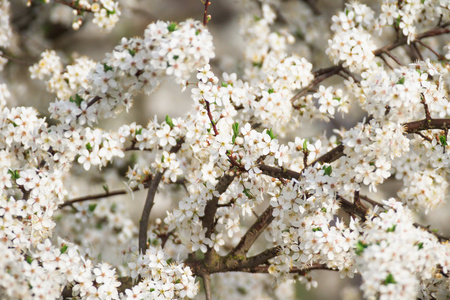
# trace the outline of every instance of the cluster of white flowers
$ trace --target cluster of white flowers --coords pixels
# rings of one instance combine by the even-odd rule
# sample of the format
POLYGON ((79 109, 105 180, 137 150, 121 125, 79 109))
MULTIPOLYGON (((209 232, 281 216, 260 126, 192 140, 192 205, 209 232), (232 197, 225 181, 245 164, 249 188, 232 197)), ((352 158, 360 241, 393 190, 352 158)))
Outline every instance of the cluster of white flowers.
POLYGON ((131 289, 126 289, 121 299, 131 300, 136 299, 178 299, 193 298, 198 292, 198 283, 195 282, 195 278, 192 273, 191 269, 182 263, 178 263, 169 258, 165 252, 160 248, 150 247, 145 254, 140 254, 133 263, 127 263, 131 271, 131 276, 134 280, 140 275, 141 281, 131 289))
MULTIPOLYGON (((81 299, 185 299, 195 297, 199 291, 195 276, 202 275, 207 289, 210 274, 228 271, 264 272, 272 274, 280 287, 270 295, 293 299, 289 276, 293 274, 309 288, 319 285, 311 268, 334 270, 343 278, 361 273, 363 294, 366 298, 399 299, 448 297, 449 247, 443 237, 418 227, 410 210, 428 212, 445 202, 450 164, 449 134, 445 118, 450 116, 448 65, 422 59, 410 65, 393 67, 376 58, 398 46, 391 44, 377 51, 375 34, 391 27, 397 30, 399 45, 414 42, 416 33, 441 18, 444 25, 449 16, 450 1, 384 1, 379 16, 369 6, 353 2, 332 18, 332 35, 326 53, 337 66, 314 71, 309 59, 287 52, 294 39, 286 30, 277 28, 279 1, 261 1, 261 17, 244 16, 242 32, 246 45, 241 73, 224 73, 219 79, 209 62, 215 55, 211 35, 202 22, 190 20, 178 23, 158 21, 148 26, 143 37, 125 38, 99 63, 85 57, 76 58, 68 66, 55 51, 45 51, 39 62, 30 67, 31 77, 44 81, 57 98, 49 107, 51 124, 30 107, 4 108, 9 93, 5 85, 0 85, 0 252, 0 297, 12 299, 59 298, 62 292, 81 299), (109 172, 115 183, 126 181, 127 190, 150 188, 149 196, 159 188, 174 183, 184 185, 164 219, 139 226, 148 235, 144 237, 129 217, 122 202, 111 202, 104 198, 111 196, 108 185, 104 185, 105 195, 81 197, 79 183, 69 173, 82 171, 109 172), (99 121, 130 109, 138 92, 152 93, 164 78, 171 78, 184 88, 191 84, 192 109, 183 117, 150 120, 146 126, 133 123, 120 126, 114 131, 94 127, 99 121), (348 113, 351 105, 358 102, 368 117, 350 128, 337 131, 341 137, 323 135, 307 139, 297 131, 303 124, 334 119, 337 112, 348 113), (394 175, 404 182, 398 193, 399 201, 391 200, 378 203, 363 194, 373 192, 394 175), (344 88, 322 84, 330 73, 345 77, 344 88), (124 265, 100 262, 120 253, 125 254, 124 265), (65 236, 70 233, 70 240, 50 241, 51 236, 65 236), (117 175, 113 161, 121 160, 121 174, 117 175), (197 83, 187 82, 196 70, 197 83), (349 214, 349 219, 338 215, 341 209, 349 214), (177 255, 187 261, 173 261, 177 255), (256 248, 266 250, 253 254, 256 248), (256 240, 261 233, 266 238, 256 240)), ((80 26, 81 14, 94 12, 94 23, 105 29, 111 29, 120 15, 117 2, 110 0, 82 0, 69 4, 78 14, 74 27, 80 26)), ((217 274, 211 280, 234 286, 225 293, 219 289, 211 293, 218 298, 239 298, 239 294, 264 299, 266 288, 256 282, 262 275, 244 281, 241 274, 217 274)), ((0 46, 6 46, 9 38, 8 1, 2 1, 0 9, 0 46)))
POLYGON ((158 86, 161 79, 167 76, 173 76, 178 83, 186 83, 193 69, 199 68, 214 57, 212 38, 209 32, 200 22, 189 20, 179 24, 159 21, 149 25, 145 31, 144 38, 122 39, 121 44, 101 62, 93 67, 92 61, 84 59, 78 59, 75 65, 67 67, 67 71, 61 75, 62 67, 59 59, 53 51, 47 51, 40 62, 30 68, 33 76, 41 79, 45 76, 53 76, 49 83, 49 89, 61 95, 61 100, 54 103, 51 108, 52 117, 60 120, 68 124, 77 121, 81 124, 96 122, 99 117, 105 118, 114 116, 124 108, 128 110, 132 106, 133 96, 143 91, 150 93, 158 86), (72 88, 80 88, 74 94, 72 88), (87 77, 85 72, 93 70, 87 77), (91 84, 87 87, 84 85, 87 81, 91 84), (70 94, 71 98, 67 99, 70 94))
POLYGON ((336 64, 343 60, 343 66, 348 68, 353 72, 362 72, 376 65, 373 52, 376 48, 371 32, 374 26, 374 12, 366 5, 357 3, 347 4, 345 12, 341 12, 332 18, 333 23, 331 28, 336 34, 328 41, 329 45, 327 53, 336 64))
POLYGON ((377 215, 375 212, 368 218, 364 225, 362 236, 359 237, 355 251, 358 270, 363 278, 362 290, 366 298, 374 298, 378 296, 382 299, 407 299, 416 298, 420 289, 424 298, 440 295, 444 296, 446 285, 442 284, 436 287, 438 291, 427 291, 425 287, 441 280, 436 272, 439 265, 443 273, 447 273, 450 261, 448 257, 448 245, 440 244, 434 235, 422 229, 414 227, 411 212, 400 203, 391 198, 383 203, 388 206, 388 210, 377 215))
MULTIPOLYGON (((76 94, 77 91, 81 88, 88 89, 88 82, 87 78, 89 74, 95 66, 95 62, 87 57, 82 57, 75 59, 73 64, 67 65, 65 71, 60 58, 54 50, 48 50, 41 54, 42 58, 39 62, 30 67, 31 78, 36 79, 45 80, 47 84, 47 90, 52 93, 55 93, 58 98, 65 101, 69 101, 70 97, 76 94)), ((51 117, 65 119, 61 116, 53 116, 51 117)))

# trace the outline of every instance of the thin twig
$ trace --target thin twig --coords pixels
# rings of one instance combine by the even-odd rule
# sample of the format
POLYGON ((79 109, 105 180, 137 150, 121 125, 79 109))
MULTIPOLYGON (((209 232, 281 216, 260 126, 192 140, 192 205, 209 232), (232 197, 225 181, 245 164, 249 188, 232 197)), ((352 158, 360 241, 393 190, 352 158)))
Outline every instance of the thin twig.
POLYGON ((143 254, 146 252, 147 246, 147 235, 150 213, 154 204, 154 199, 159 184, 163 176, 163 172, 158 171, 154 177, 151 181, 146 200, 139 224, 139 252, 143 254))

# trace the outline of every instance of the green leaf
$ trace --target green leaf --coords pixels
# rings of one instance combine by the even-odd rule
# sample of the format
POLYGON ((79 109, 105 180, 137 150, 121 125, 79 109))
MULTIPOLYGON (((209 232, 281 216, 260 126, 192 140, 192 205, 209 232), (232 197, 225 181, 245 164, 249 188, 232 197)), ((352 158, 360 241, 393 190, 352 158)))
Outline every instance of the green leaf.
POLYGON ((420 243, 417 244, 419 250, 423 248, 423 243, 422 242, 420 243))
POLYGON ((94 149, 93 148, 90 143, 87 143, 86 145, 86 149, 90 151, 90 150, 94 149))
POLYGON ((396 227, 395 223, 392 227, 388 228, 386 232, 394 232, 396 228, 396 227))
POLYGON ((249 199, 253 199, 255 198, 247 188, 245 188, 244 187, 243 192, 249 199))
POLYGON ((232 139, 233 145, 235 142, 236 137, 238 137, 239 133, 239 124, 240 123, 236 122, 232 125, 233 134, 232 139))
POLYGON ((68 248, 68 245, 64 244, 63 244, 60 249, 61 254, 62 254, 66 252, 68 248))
POLYGON ((405 77, 400 78, 397 82, 397 84, 404 84, 405 81, 405 77))
POLYGON ((165 261, 169 264, 171 264, 173 260, 174 259, 170 258, 165 261))
POLYGON ((233 133, 233 134, 237 136, 238 134, 239 136, 239 124, 240 123, 236 122, 232 125, 233 133))
POLYGON ((11 179, 14 180, 18 180, 16 179, 20 178, 19 172, 16 170, 14 170, 8 169, 8 173, 11 175, 11 179))
POLYGON ((225 82, 221 82, 221 86, 223 87, 227 87, 228 85, 229 84, 225 82))
POLYGON ((30 264, 32 263, 33 259, 32 257, 27 255, 26 257, 26 261, 30 264))
POLYGON ((93 212, 97 206, 97 204, 91 204, 88 206, 88 210, 91 212, 93 212))
POLYGON ((440 136, 439 137, 440 142, 443 146, 447 146, 446 136, 442 135, 440 136))
POLYGON ((323 166, 324 174, 325 175, 331 176, 332 170, 332 166, 330 165, 328 166, 323 166))
POLYGON ((161 163, 163 163, 165 158, 163 154, 161 158, 161 163))
POLYGON ((255 67, 262 68, 262 64, 264 63, 261 62, 254 62, 251 64, 255 67))
POLYGON ((103 65, 104 68, 104 72, 108 72, 107 71, 113 70, 113 67, 110 66, 105 63, 103 65))
POLYGON ((142 132, 143 128, 141 127, 137 129, 136 128, 135 135, 139 135, 143 133, 142 132))
POLYGON ((173 22, 169 24, 168 27, 169 32, 173 32, 173 31, 177 30, 177 24, 173 22))
POLYGON ((166 115, 165 119, 166 123, 171 127, 169 128, 173 128, 174 126, 172 119, 168 116, 170 115, 166 115))
POLYGON ((105 192, 108 193, 109 193, 109 188, 107 184, 106 184, 102 186, 105 192))
POLYGON ((383 284, 386 285, 391 284, 395 284, 396 282, 393 275, 390 272, 385 279, 384 281, 383 279, 383 284))
POLYGON ((302 145, 303 151, 309 151, 307 149, 307 145, 308 143, 306 139, 305 139, 303 143, 303 147, 302 145))
POLYGON ((323 230, 319 227, 315 228, 312 229, 313 232, 321 231, 323 230))
POLYGON ((113 203, 110 208, 110 210, 113 214, 114 213, 117 211, 117 204, 115 203, 113 203))
POLYGON ((130 54, 130 55, 134 57, 136 53, 136 51, 132 49, 128 49, 128 51, 130 54))
POLYGON ((356 245, 356 247, 355 251, 358 256, 360 256, 363 252, 369 245, 361 241, 358 241, 356 245))
POLYGON ((274 134, 271 128, 266 131, 268 135, 269 135, 272 140, 277 138, 277 135, 274 134))
POLYGON ((269 95, 270 94, 274 93, 274 89, 272 88, 271 87, 268 91, 269 95))

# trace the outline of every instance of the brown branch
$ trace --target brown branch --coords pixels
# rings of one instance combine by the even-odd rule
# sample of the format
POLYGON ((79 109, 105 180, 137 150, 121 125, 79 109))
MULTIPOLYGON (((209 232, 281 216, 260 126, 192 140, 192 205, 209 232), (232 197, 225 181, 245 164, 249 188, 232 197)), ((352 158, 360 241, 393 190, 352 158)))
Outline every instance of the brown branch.
MULTIPOLYGON (((339 65, 317 70, 313 72, 314 77, 315 76, 314 80, 310 82, 310 84, 301 90, 289 100, 293 103, 297 100, 304 96, 315 86, 321 82, 334 75, 339 73, 343 68, 342 64, 339 65)), ((297 109, 300 108, 294 105, 293 107, 297 109)))
MULTIPOLYGON (((338 270, 327 267, 325 264, 313 264, 313 265, 307 268, 303 268, 301 269, 294 267, 290 269, 289 273, 303 276, 307 274, 309 272, 313 270, 325 270, 336 271, 338 270)), ((269 270, 269 266, 256 266, 258 267, 248 268, 244 268, 238 271, 241 271, 239 272, 256 273, 269 273, 268 268, 269 270)))
MULTIPOLYGON (((118 190, 116 191, 103 193, 99 194, 91 195, 80 197, 65 201, 65 202, 59 205, 59 209, 60 209, 67 206, 71 206, 75 203, 93 200, 114 196, 127 194, 130 191, 126 189, 122 189, 124 190, 118 190)), ((140 189, 136 187, 132 189, 132 191, 136 191, 140 189)))
POLYGON ((262 172, 263 174, 276 178, 281 179, 279 180, 286 179, 291 180, 295 178, 296 179, 300 178, 301 174, 297 172, 288 169, 276 167, 269 166, 261 164, 257 166, 262 172))
POLYGON ((277 247, 270 248, 252 257, 238 256, 229 255, 225 257, 225 263, 221 268, 225 268, 219 272, 240 271, 241 269, 257 267, 264 264, 268 264, 268 260, 272 259, 280 254, 282 250, 282 246, 275 246, 277 247))
POLYGON ((139 253, 145 254, 147 247, 147 233, 150 214, 152 208, 154 204, 154 198, 159 184, 162 178, 164 172, 157 172, 153 179, 152 177, 146 200, 139 224, 139 253))
POLYGON ((206 26, 209 20, 208 19, 207 10, 208 12, 208 7, 211 3, 211 1, 209 0, 204 0, 204 12, 203 21, 203 25, 206 26))
POLYGON ((205 291, 205 296, 206 300, 211 300, 212 298, 211 291, 210 278, 210 274, 206 273, 204 274, 201 275, 201 276, 203 280, 203 283, 205 291))
POLYGON ((419 44, 427 49, 433 53, 438 59, 439 60, 446 60, 444 56, 440 54, 432 48, 420 40, 416 40, 415 42, 419 43, 419 44))
MULTIPOLYGON (((208 201, 205 207, 204 215, 202 218, 202 224, 204 228, 208 228, 207 229, 205 237, 210 237, 212 233, 214 226, 214 220, 216 212, 218 208, 218 204, 220 197, 213 195, 212 199, 208 201)), ((235 177, 230 175, 224 174, 220 179, 215 188, 215 191, 220 195, 224 193, 232 182, 235 177)))
MULTIPOLYGON (((450 33, 450 29, 444 28, 450 25, 450 23, 446 23, 441 25, 440 25, 420 34, 416 35, 415 40, 420 40, 426 38, 435 36, 443 34, 450 33)), ((395 41, 388 44, 380 48, 373 51, 374 55, 378 56, 382 53, 392 50, 396 48, 404 45, 407 44, 408 38, 409 37, 404 36, 402 37, 401 37, 395 41)))
POLYGON ((274 218, 272 214, 275 207, 269 206, 258 218, 253 224, 247 231, 241 239, 237 246, 231 251, 230 255, 236 256, 237 255, 246 255, 248 251, 260 235, 267 227, 273 220, 274 218))
MULTIPOLYGON (((147 235, 149 219, 152 208, 154 204, 154 199, 159 184, 165 171, 165 169, 162 171, 158 171, 155 176, 151 180, 148 193, 146 199, 139 224, 139 239, 138 237, 139 245, 139 249, 140 253, 145 254, 147 247, 147 235)), ((184 142, 183 138, 177 142, 177 144, 170 149, 170 153, 174 153, 178 152, 181 148, 181 147, 184 142)))
POLYGON ((359 217, 363 220, 365 220, 365 215, 366 217, 367 210, 365 207, 356 205, 356 203, 353 203, 347 200, 338 194, 336 198, 340 201, 341 207, 344 211, 351 215, 355 215, 359 217))

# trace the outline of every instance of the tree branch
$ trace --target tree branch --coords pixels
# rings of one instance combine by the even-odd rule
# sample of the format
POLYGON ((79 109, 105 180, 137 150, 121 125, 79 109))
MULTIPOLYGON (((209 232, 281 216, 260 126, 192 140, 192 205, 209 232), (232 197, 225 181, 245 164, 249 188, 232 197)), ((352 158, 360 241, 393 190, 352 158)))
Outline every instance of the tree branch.
POLYGON ((248 251, 260 235, 267 227, 273 220, 274 218, 272 214, 274 209, 272 206, 269 206, 258 218, 253 224, 247 231, 241 239, 237 246, 232 250, 231 255, 237 256, 242 255, 246 255, 248 251))
POLYGON ((150 214, 152 208, 154 204, 154 198, 159 184, 162 178, 163 172, 157 172, 153 179, 152 177, 146 200, 139 224, 139 253, 145 254, 147 247, 147 233, 150 214))

